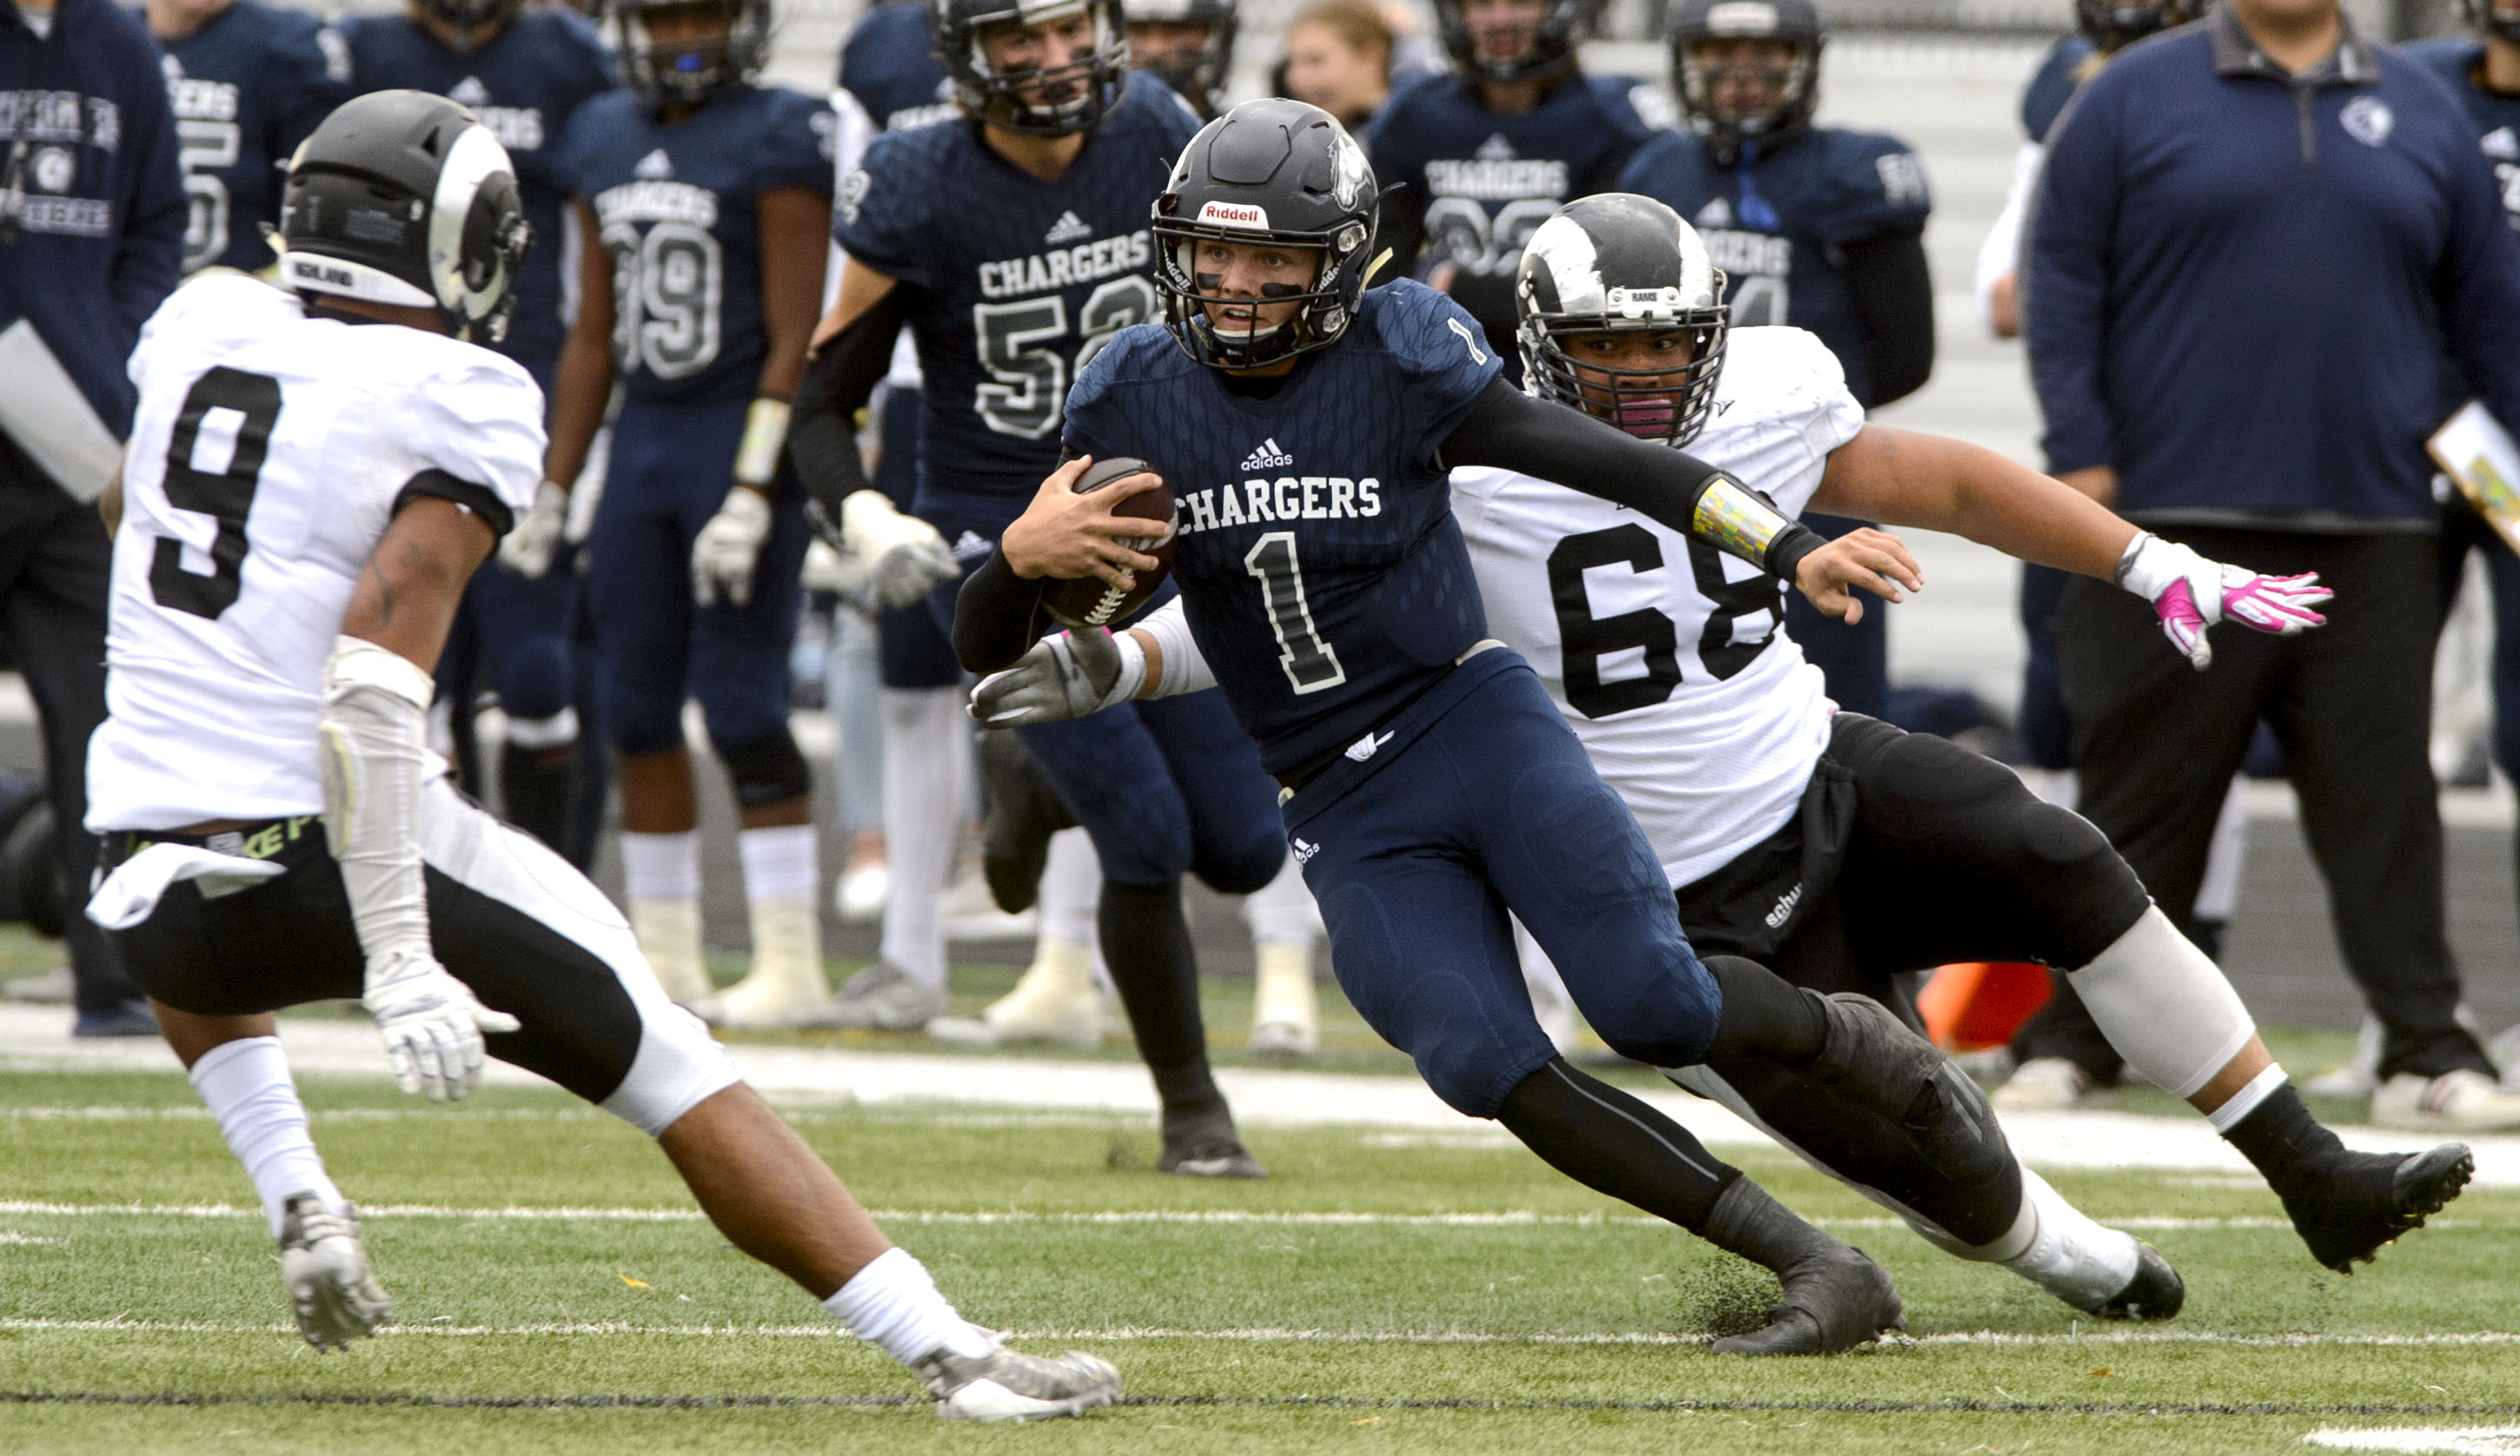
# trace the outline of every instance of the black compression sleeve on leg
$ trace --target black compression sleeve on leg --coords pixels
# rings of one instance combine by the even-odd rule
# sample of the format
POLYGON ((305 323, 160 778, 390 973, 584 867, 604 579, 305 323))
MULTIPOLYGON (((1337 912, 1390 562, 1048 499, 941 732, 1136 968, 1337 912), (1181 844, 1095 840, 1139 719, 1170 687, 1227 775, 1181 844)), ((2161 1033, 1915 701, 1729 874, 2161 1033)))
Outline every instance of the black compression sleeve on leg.
POLYGON ((1841 250, 1843 272, 1864 342, 1868 380, 1867 408, 1877 408, 1911 394, 1927 382, 1934 361, 1933 288, 1920 232, 1899 232, 1846 243, 1841 250))
POLYGON ((1794 987, 1756 963, 1738 956, 1709 955, 1703 961, 1722 991, 1722 1009, 1716 1036, 1703 1060, 1708 1063, 1742 1061, 1767 1062, 1793 1069, 1808 1066, 1825 1050, 1828 1029, 1827 1014, 1816 993, 1794 987))
POLYGON ((1989 1183, 1971 1185, 1952 1178, 1926 1164, 1903 1129, 1877 1114, 1845 1101, 1829 1089, 1767 1063, 1743 1062, 1710 1067, 1758 1113, 1761 1120, 1807 1157, 1849 1181, 1883 1193, 1926 1217, 1958 1240, 1972 1246, 1991 1245, 2010 1233, 2018 1217, 2024 1191, 2018 1160, 2007 1160, 2002 1173, 1989 1183))
POLYGON ((1717 468, 1680 451, 1641 440, 1580 411, 1522 393, 1500 378, 1493 382, 1444 443, 1440 453, 1445 466, 1485 465, 1521 472, 1629 507, 1682 533, 1693 536, 1790 582, 1801 558, 1825 543, 1818 535, 1717 468))
POLYGON ((1168 1121, 1204 1113, 1224 1105, 1210 1074, 1197 993, 1195 952, 1182 905, 1180 879, 1148 887, 1104 881, 1098 908, 1098 927, 1105 960, 1131 1024, 1139 1052, 1153 1078, 1168 1121))
POLYGON ((809 359, 793 399, 787 446, 826 535, 837 534, 841 502, 855 491, 872 487, 859 453, 856 417, 889 370, 899 331, 911 315, 918 290, 896 287, 829 340, 809 359))
POLYGON ((1583 1184, 1700 1234, 1716 1202, 1740 1171, 1717 1160, 1689 1132, 1641 1100, 1572 1069, 1561 1058, 1552 1060, 1515 1085, 1496 1114, 1497 1120, 1553 1169, 1583 1184))

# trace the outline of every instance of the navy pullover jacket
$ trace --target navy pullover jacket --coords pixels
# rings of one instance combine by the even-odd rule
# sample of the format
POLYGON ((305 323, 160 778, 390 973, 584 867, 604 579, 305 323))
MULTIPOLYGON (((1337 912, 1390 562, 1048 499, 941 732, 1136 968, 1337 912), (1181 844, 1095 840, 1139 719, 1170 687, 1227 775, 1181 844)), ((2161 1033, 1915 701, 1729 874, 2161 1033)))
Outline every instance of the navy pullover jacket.
POLYGON ((2429 530, 2437 523, 2424 442, 2460 385, 2520 429, 2520 251, 2460 105, 2433 74, 2347 29, 2337 54, 2318 68, 2291 78, 2260 53, 2226 7, 2205 21, 2130 47, 2083 87, 2054 130, 2030 226, 2026 330, 2051 470, 2114 465, 2119 512, 2139 520, 2337 531, 2429 530))
POLYGON ((107 0, 60 0, 49 38, 39 38, 24 24, 15 4, 0 3, 0 331, 26 319, 79 387, 104 424, 118 437, 127 436, 136 393, 124 370, 142 326, 180 280, 188 205, 160 50, 137 18, 107 0))

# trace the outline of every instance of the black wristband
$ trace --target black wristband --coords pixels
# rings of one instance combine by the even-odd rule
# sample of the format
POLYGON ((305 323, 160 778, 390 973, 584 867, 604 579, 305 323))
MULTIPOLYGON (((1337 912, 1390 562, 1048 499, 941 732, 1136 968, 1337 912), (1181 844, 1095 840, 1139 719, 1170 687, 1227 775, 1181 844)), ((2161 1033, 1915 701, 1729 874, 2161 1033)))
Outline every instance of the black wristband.
POLYGON ((1796 572, 1800 561, 1827 543, 1825 538, 1797 520, 1785 527, 1770 544, 1765 555, 1765 566, 1769 573, 1788 584, 1796 584, 1796 572))

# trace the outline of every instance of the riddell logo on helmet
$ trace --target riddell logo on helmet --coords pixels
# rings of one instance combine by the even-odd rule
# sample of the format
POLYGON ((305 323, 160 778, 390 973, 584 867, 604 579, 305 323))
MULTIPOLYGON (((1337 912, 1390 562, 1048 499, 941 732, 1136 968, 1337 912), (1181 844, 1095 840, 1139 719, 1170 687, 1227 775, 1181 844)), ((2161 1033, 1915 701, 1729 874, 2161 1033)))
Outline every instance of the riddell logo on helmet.
POLYGON ((1257 205, 1233 204, 1210 199, 1203 204, 1196 221, 1202 223, 1211 223, 1231 227, 1266 230, 1270 227, 1265 209, 1257 205))

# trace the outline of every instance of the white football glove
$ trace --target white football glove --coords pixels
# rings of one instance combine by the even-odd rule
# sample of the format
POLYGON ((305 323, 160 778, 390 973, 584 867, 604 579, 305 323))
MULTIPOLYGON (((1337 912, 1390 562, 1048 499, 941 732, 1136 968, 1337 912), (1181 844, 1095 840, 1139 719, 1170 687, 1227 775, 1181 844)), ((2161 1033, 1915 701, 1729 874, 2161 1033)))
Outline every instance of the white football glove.
POLYGON ((2324 624, 2326 618, 2313 608, 2331 599, 2334 592, 2319 585, 2316 572, 2289 577, 2267 576, 2236 566, 2213 561, 2191 548, 2147 534, 2139 533, 2122 556, 2115 576, 2120 587, 2152 602, 2164 634, 2198 672, 2209 668, 2214 655, 2205 629, 2228 619, 2268 635, 2292 636, 2324 624))
POLYGON ((425 1094, 430 1102, 459 1100, 477 1083, 487 1056, 482 1033, 514 1033, 521 1027, 517 1017, 483 1007, 471 991, 426 951, 403 950, 369 965, 362 1002, 379 1026, 392 1072, 403 1092, 425 1094))
POLYGON ((935 528, 923 520, 902 513, 880 492, 860 489, 842 502, 841 546, 845 552, 871 564, 872 593, 877 605, 887 608, 906 607, 923 598, 935 587, 962 575, 962 566, 935 528))
POLYGON ((567 521, 569 495, 551 481, 543 481, 532 504, 501 542, 498 551, 500 564, 514 575, 537 580, 548 573, 556 551, 564 534, 567 521))
POLYGON ((991 727, 1003 728, 1066 721, 1085 717, 1135 697, 1146 682, 1147 654, 1134 637, 1097 628, 1054 635, 1035 643, 1013 666, 988 676, 974 685, 968 711, 971 717, 991 727))
POLYGON ((696 603, 704 607, 714 604, 721 590, 730 603, 740 607, 749 602, 759 553, 772 528, 769 500, 758 490, 738 486, 729 489, 723 505, 695 538, 692 554, 693 593, 696 603))
POLYGON ((872 571, 866 562, 845 553, 818 537, 807 548, 800 574, 801 583, 808 591, 833 593, 849 600, 862 603, 868 599, 872 582, 872 571))

